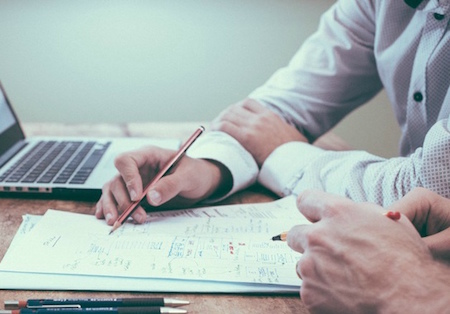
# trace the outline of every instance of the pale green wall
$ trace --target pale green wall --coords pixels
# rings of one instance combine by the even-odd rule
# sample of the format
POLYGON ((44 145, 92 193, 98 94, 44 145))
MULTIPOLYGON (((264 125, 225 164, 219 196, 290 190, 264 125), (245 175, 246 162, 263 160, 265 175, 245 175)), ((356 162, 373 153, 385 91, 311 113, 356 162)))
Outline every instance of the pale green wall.
MULTIPOLYGON (((316 29, 320 14, 332 4, 334 0, 146 0, 52 0, 0 0, 0 77, 22 121, 97 122, 210 120, 227 105, 245 97, 249 92, 262 83, 278 68, 286 64, 305 38, 316 29)), ((337 133, 343 135, 352 145, 388 156, 396 154, 397 136, 389 136, 398 131, 383 98, 357 113, 351 125, 346 122, 337 128, 337 133), (384 138, 368 143, 369 133, 373 140, 374 130, 362 131, 367 123, 357 124, 360 114, 377 117, 376 125, 384 125, 375 133, 384 138), (381 133, 381 129, 394 131, 381 133)))

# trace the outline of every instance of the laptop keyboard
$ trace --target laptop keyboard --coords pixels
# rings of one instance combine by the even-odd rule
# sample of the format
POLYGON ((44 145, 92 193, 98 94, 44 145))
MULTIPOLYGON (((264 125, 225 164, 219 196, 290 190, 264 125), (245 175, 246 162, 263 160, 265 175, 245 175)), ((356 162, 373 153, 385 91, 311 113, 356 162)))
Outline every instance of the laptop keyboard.
POLYGON ((86 142, 80 141, 41 141, 36 145, 25 155, 0 176, 0 182, 20 183, 55 183, 62 184, 66 183, 73 184, 83 184, 87 179, 111 143, 97 145, 96 141, 90 141, 86 142))

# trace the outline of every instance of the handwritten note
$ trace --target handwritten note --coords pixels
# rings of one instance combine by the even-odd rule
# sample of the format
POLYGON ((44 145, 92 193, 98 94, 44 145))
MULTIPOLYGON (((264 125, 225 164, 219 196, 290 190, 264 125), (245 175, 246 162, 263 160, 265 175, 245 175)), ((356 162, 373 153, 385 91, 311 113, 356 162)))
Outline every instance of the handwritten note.
POLYGON ((295 264, 301 254, 291 250, 285 242, 274 242, 269 239, 280 231, 288 230, 295 224, 308 223, 304 217, 298 213, 293 196, 275 202, 258 204, 245 204, 225 206, 216 206, 184 210, 157 212, 149 214, 145 224, 137 225, 129 222, 112 234, 108 235, 111 227, 92 216, 53 210, 49 210, 23 238, 20 243, 14 250, 8 251, 0 265, 0 270, 8 271, 91 276, 108 276, 134 278, 155 278, 269 284, 297 286, 301 283, 295 272, 295 264))

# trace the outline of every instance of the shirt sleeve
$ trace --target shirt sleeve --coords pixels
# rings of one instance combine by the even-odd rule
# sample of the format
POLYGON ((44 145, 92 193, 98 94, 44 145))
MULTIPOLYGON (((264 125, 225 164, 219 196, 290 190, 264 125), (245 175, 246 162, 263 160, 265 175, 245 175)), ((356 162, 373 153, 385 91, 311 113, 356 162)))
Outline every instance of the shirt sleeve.
POLYGON ((289 123, 295 126, 312 142, 333 127, 346 115, 359 106, 365 103, 381 90, 382 86, 378 73, 374 54, 375 22, 375 9, 370 0, 337 1, 322 17, 318 30, 305 41, 286 67, 282 68, 273 74, 266 83, 251 93, 249 97, 261 103, 279 114, 289 123))
POLYGON ((423 147, 419 148, 410 156, 387 159, 375 156, 363 151, 327 151, 305 143, 295 142, 288 143, 277 148, 268 158, 263 165, 258 178, 260 183, 281 196, 292 194, 297 194, 306 189, 318 189, 348 197, 356 201, 367 201, 386 206, 399 199, 415 187, 424 187, 446 197, 450 197, 450 144, 449 119, 438 121, 427 133, 423 147))
POLYGON ((217 199, 209 199, 205 202, 215 202, 225 198, 230 195, 255 183, 258 175, 259 169, 257 164, 250 153, 244 149, 237 140, 223 132, 213 131, 206 133, 198 139, 194 143, 187 153, 188 156, 195 158, 199 158, 213 160, 218 162, 225 166, 230 171, 233 180, 232 189, 225 195, 217 199))

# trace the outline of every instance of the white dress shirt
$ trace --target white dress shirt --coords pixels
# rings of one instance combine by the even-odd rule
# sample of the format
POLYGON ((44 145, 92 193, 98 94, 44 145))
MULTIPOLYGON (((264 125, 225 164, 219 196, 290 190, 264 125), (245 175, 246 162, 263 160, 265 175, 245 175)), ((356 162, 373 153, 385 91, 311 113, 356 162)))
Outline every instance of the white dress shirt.
POLYGON ((414 10, 402 0, 339 0, 322 17, 318 30, 304 43, 288 65, 278 71, 262 86, 248 96, 279 113, 287 122, 297 127, 311 142, 335 126, 344 116, 376 95, 381 89, 385 89, 402 132, 400 147, 401 157, 386 159, 361 151, 332 152, 299 142, 291 142, 276 148, 259 170, 251 155, 235 140, 222 132, 211 132, 200 138, 189 154, 194 157, 214 159, 224 164, 233 174, 233 186, 232 193, 257 181, 281 196, 296 194, 305 189, 315 188, 346 196, 358 201, 371 201, 385 206, 400 198, 415 187, 424 187, 450 198, 450 94, 449 90, 450 76, 450 0, 425 0, 414 10))

